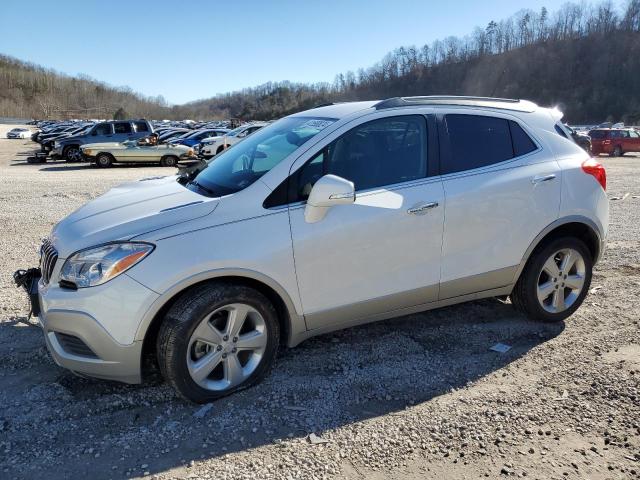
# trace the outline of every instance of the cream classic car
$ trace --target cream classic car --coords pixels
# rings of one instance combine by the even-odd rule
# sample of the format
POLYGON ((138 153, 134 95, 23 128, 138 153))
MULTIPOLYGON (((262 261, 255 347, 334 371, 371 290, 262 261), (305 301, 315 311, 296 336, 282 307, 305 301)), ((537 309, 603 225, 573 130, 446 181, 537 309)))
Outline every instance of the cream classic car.
POLYGON ((88 144, 81 147, 82 152, 85 160, 104 168, 112 166, 115 163, 147 163, 154 162, 159 163, 163 166, 175 167, 180 160, 195 158, 195 154, 192 148, 181 145, 172 145, 163 143, 155 145, 150 145, 140 140, 132 140, 120 143, 114 143, 116 142, 88 144))

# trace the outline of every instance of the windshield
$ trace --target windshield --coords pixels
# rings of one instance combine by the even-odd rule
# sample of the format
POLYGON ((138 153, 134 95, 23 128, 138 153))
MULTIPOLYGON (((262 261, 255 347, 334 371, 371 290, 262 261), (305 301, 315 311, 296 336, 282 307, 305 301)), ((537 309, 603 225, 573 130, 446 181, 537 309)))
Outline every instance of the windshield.
POLYGON ((249 137, 213 159, 189 184, 212 196, 220 196, 232 194, 246 188, 277 165, 281 161, 322 130, 336 121, 337 119, 313 117, 287 117, 261 129, 249 137))

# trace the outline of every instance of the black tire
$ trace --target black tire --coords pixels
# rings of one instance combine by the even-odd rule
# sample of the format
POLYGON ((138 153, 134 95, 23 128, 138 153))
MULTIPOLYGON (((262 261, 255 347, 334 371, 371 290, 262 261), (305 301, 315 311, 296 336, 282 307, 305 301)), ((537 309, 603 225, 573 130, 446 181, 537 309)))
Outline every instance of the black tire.
POLYGON ((178 158, 176 156, 170 155, 161 158, 161 163, 160 161, 161 166, 166 167, 176 167, 178 162, 178 158))
POLYGON ((521 312, 531 320, 545 322, 559 322, 573 314, 582 303, 589 290, 592 276, 593 260, 590 252, 586 245, 581 240, 574 237, 561 237, 545 243, 534 250, 519 278, 510 296, 511 301, 515 308, 521 312), (570 307, 557 313, 552 313, 544 309, 538 300, 537 292, 538 282, 544 263, 556 252, 563 249, 573 249, 580 253, 585 264, 584 283, 578 296, 570 307))
POLYGON ((71 145, 64 148, 62 156, 66 162, 76 162, 80 161, 82 154, 78 145, 71 145))
POLYGON ((107 153, 101 153, 97 155, 95 162, 96 166, 100 168, 107 168, 112 167, 114 158, 109 154, 107 153))
POLYGON ((279 324, 276 311, 272 304, 262 293, 249 287, 222 282, 212 281, 187 290, 179 297, 167 312, 159 331, 157 341, 157 359, 163 377, 184 399, 197 403, 207 403, 253 385, 263 379, 269 372, 275 360, 280 338, 279 324), (187 358, 189 351, 189 341, 193 333, 207 315, 222 307, 232 303, 243 303, 256 309, 264 319, 267 335, 267 343, 261 360, 253 372, 243 381, 237 385, 223 390, 208 390, 197 384, 190 375, 187 364, 187 358))
POLYGON ((612 156, 616 157, 620 157, 623 156, 624 153, 620 145, 617 145, 614 149, 612 153, 612 156))
POLYGON ((220 153, 225 150, 226 146, 222 145, 216 150, 216 155, 220 153))

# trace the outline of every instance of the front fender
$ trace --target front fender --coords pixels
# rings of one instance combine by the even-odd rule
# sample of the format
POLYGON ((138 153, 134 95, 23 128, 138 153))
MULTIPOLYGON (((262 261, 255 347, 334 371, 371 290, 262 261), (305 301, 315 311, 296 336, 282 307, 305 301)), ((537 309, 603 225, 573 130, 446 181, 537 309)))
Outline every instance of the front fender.
POLYGON ((175 284, 158 297, 146 312, 138 328, 135 337, 136 342, 144 340, 150 325, 162 309, 179 294, 192 286, 205 281, 220 279, 246 279, 256 281, 276 292, 283 301, 288 314, 285 320, 288 324, 286 329, 288 333, 287 344, 293 344, 294 340, 307 331, 303 316, 297 312, 292 299, 282 285, 266 275, 252 270, 226 268, 207 271, 194 275, 175 284))

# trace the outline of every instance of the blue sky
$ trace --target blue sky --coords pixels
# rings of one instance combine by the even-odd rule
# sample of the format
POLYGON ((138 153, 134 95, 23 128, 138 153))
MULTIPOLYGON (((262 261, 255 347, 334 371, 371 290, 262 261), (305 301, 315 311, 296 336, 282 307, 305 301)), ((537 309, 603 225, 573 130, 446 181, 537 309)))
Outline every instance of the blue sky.
POLYGON ((0 52, 72 75, 81 73, 116 86, 127 86, 146 95, 162 95, 171 103, 181 103, 272 81, 286 80, 306 82, 332 81, 337 73, 370 66, 396 47, 415 44, 419 46, 450 35, 461 36, 472 32, 474 27, 507 17, 523 8, 538 10, 544 5, 553 13, 565 0, 491 0, 482 2, 469 0, 442 2, 419 0, 334 0, 314 1, 294 0, 195 1, 159 0, 153 1, 31 0, 3 2, 0 11, 0 52))

